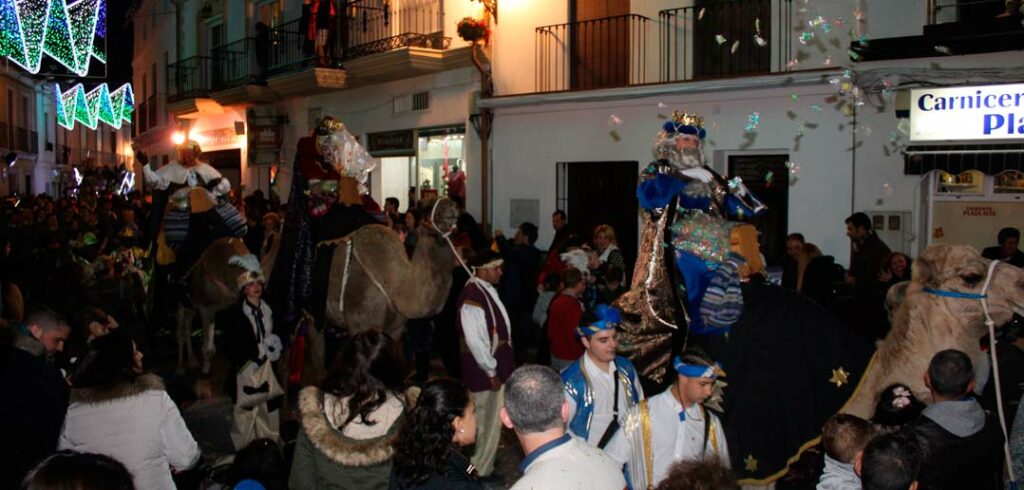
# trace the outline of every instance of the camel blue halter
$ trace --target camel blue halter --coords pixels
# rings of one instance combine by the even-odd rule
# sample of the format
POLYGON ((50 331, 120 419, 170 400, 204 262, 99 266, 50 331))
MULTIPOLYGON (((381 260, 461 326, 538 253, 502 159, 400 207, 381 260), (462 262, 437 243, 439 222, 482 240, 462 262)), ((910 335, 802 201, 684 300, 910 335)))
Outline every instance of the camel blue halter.
POLYGON ((996 344, 996 338, 994 330, 995 324, 991 316, 987 301, 988 297, 987 293, 996 267, 1001 262, 993 259, 989 265, 985 281, 980 293, 969 293, 926 287, 922 289, 926 293, 942 297, 961 299, 980 300, 985 318, 985 323, 988 329, 990 342, 991 344, 989 350, 992 360, 991 360, 996 390, 997 402, 1000 423, 1004 436, 1004 453, 1006 460, 1009 479, 1012 488, 1016 488, 1016 482, 1009 445, 1009 435, 1005 423, 1005 416, 1003 407, 1002 394, 996 344))

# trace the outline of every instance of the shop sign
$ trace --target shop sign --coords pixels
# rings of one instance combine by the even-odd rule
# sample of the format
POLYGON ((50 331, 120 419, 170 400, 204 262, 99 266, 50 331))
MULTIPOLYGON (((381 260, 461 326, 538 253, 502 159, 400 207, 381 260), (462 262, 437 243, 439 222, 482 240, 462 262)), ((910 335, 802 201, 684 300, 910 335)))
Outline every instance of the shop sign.
POLYGON ((375 157, 386 156, 416 156, 414 143, 415 139, 413 130, 403 130, 401 131, 393 131, 368 134, 368 150, 371 155, 375 157))
POLYGON ((982 86, 911 89, 910 126, 910 142, 941 141, 994 140, 1024 140, 1024 83, 982 86))
POLYGON ((267 148, 279 148, 282 143, 282 137, 280 127, 276 125, 250 125, 250 131, 254 136, 256 146, 267 148))
POLYGON ((236 145, 238 137, 235 128, 223 128, 222 129, 208 130, 195 132, 190 136, 202 147, 215 147, 236 145))

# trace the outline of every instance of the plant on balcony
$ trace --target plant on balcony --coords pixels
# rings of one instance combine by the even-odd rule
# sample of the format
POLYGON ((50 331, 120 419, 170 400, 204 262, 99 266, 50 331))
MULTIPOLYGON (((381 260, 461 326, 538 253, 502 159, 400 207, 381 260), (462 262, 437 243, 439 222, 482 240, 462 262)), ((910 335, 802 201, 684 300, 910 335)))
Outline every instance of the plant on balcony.
POLYGON ((460 37, 464 40, 471 43, 475 43, 479 41, 488 42, 490 35, 490 29, 487 23, 481 19, 477 19, 470 17, 465 17, 457 24, 457 31, 460 37))

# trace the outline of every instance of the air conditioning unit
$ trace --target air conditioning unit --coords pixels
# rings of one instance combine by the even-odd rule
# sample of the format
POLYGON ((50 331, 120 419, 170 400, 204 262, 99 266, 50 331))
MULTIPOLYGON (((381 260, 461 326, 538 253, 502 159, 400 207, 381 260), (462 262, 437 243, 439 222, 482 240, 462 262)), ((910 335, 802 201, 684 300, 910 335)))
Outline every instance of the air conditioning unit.
POLYGON ((430 109, 430 95, 429 91, 425 91, 400 96, 393 99, 393 114, 396 115, 412 112, 423 112, 430 109))

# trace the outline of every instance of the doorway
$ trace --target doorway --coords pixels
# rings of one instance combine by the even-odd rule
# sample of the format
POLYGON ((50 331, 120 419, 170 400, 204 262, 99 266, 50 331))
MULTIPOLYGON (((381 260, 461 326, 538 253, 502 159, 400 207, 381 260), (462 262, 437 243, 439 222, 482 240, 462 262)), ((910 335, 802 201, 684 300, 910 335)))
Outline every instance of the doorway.
POLYGON ((752 41, 756 33, 756 25, 759 24, 761 36, 767 37, 772 32, 771 19, 772 5, 770 0, 749 0, 741 2, 724 2, 716 0, 696 0, 694 8, 703 15, 700 21, 694 23, 693 38, 693 53, 701 53, 693 58, 693 71, 695 79, 768 72, 771 66, 771 50, 763 48, 752 41), (732 45, 738 41, 736 51, 732 52, 732 45), (719 43, 720 36, 724 37, 727 42, 719 43))
POLYGON ((785 243, 788 232, 789 172, 787 167, 788 155, 729 155, 728 160, 728 174, 730 178, 740 177, 748 189, 769 208, 761 217, 747 216, 737 219, 752 224, 756 227, 760 235, 759 239, 762 253, 772 264, 785 254, 785 243))
POLYGON ((627 16, 630 12, 630 0, 571 0, 570 7, 570 59, 571 67, 570 90, 583 90, 623 86, 628 85, 630 70, 630 20, 627 16))
POLYGON ((587 241, 591 241, 594 229, 600 224, 609 224, 614 228, 618 244, 626 260, 626 276, 631 275, 632 265, 636 259, 638 236, 638 205, 636 197, 639 170, 639 163, 635 161, 616 161, 612 162, 562 162, 558 163, 557 206, 567 212, 569 224, 587 241))
POLYGON ((214 168, 236 189, 242 185, 241 178, 241 149, 230 149, 228 150, 223 150, 203 152, 202 157, 206 162, 214 168))

